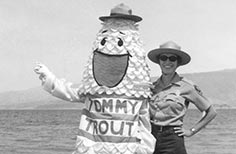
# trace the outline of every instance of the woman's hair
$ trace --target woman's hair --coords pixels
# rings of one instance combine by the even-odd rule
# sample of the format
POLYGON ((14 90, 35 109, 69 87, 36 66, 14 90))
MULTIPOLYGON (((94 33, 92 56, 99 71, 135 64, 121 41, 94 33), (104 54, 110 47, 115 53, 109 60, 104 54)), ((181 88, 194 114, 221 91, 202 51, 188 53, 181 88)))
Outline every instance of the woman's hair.
POLYGON ((182 62, 182 60, 180 56, 177 56, 177 63, 179 67, 179 64, 183 63, 182 62))

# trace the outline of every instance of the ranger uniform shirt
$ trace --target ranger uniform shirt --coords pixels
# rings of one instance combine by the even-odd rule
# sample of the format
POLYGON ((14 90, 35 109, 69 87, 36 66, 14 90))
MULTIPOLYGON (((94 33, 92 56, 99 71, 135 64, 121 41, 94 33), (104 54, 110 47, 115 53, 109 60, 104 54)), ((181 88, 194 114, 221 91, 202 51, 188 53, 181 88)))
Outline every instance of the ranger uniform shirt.
POLYGON ((176 73, 172 81, 169 85, 165 87, 160 77, 156 82, 152 83, 154 84, 154 88, 152 89, 153 93, 153 95, 150 100, 151 121, 154 124, 162 126, 179 126, 183 125, 183 119, 189 104, 189 103, 193 103, 201 112, 205 111, 210 107, 210 103, 209 102, 203 95, 201 91, 195 84, 188 80, 182 77, 181 77, 176 73))

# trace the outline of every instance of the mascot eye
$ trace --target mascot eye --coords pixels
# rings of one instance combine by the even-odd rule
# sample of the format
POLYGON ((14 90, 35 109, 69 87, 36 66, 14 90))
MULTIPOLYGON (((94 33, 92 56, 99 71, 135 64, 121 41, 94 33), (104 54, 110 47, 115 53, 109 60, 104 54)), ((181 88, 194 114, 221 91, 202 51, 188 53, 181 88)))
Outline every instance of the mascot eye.
POLYGON ((100 44, 104 46, 106 42, 106 39, 108 38, 104 37, 101 42, 102 43, 100 44))
POLYGON ((119 37, 118 46, 122 46, 123 44, 123 42, 121 38, 120 39, 119 37))

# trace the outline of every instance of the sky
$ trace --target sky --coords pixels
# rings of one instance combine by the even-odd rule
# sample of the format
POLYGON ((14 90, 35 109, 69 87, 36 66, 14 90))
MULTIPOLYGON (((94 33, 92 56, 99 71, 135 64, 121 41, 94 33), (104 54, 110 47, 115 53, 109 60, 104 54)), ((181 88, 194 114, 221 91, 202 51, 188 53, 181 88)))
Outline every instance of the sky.
MULTIPOLYGON (((178 73, 188 73, 205 72, 236 68, 236 34, 236 1, 234 0, 167 0, 150 0, 146 1, 142 0, 75 0, 0 0, 0 82, 1 80, 0 92, 12 91, 28 89, 40 86, 41 82, 33 70, 36 62, 40 62, 44 64, 59 78, 64 78, 74 83, 80 83, 82 78, 82 74, 92 49, 92 44, 96 37, 96 35, 101 28, 101 21, 97 18, 109 15, 111 9, 118 4, 123 3, 129 6, 132 10, 134 15, 142 16, 143 20, 139 24, 139 28, 140 36, 144 43, 144 48, 147 52, 170 40, 175 42, 181 46, 181 49, 191 55, 192 61, 188 64, 177 69, 178 73)), ((151 76, 156 76, 160 75, 160 70, 159 66, 147 60, 151 70, 151 76)))

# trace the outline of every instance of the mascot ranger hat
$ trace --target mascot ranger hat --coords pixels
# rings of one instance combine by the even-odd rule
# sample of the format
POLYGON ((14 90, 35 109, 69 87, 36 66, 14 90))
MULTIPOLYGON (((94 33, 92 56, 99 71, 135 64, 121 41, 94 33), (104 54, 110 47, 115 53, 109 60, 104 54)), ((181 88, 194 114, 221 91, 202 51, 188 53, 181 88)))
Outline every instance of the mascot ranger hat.
POLYGON ((138 22, 142 20, 142 18, 138 16, 134 15, 132 15, 132 10, 127 6, 122 3, 116 6, 112 9, 111 8, 110 15, 111 16, 105 16, 99 17, 100 20, 104 22, 105 21, 108 19, 115 18, 126 19, 131 20, 135 22, 138 22))

